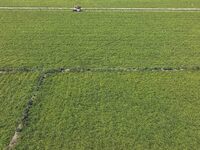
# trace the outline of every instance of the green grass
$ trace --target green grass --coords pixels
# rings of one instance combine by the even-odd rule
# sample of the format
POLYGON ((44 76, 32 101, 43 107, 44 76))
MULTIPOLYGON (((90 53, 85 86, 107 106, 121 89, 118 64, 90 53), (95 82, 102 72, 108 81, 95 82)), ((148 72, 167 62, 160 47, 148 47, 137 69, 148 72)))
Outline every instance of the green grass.
POLYGON ((188 67, 199 66, 200 58, 200 45, 199 41, 200 37, 199 23, 200 13, 195 12, 157 13, 153 12, 149 13, 114 13, 110 12, 104 13, 82 13, 78 14, 69 12, 62 11, 58 12, 54 11, 1 11, 0 16, 0 33, 1 37, 0 44, 0 68, 7 67, 17 67, 21 66, 46 68, 67 67, 143 67, 188 67))
POLYGON ((39 94, 38 98, 31 111, 30 124, 22 133, 22 138, 17 149, 71 149, 148 149, 198 149, 200 146, 200 114, 199 110, 200 104, 199 98, 200 72, 176 72, 160 73, 156 72, 148 73, 101 73, 89 72, 87 73, 77 73, 61 74, 54 76, 48 78, 39 94))
POLYGON ((73 6, 78 4, 83 6, 86 7, 200 7, 200 3, 199 0, 108 0, 110 1, 104 0, 42 0, 44 1, 38 0, 0 0, 0 6, 54 6, 69 7, 73 7, 73 6))
POLYGON ((32 89, 36 79, 37 75, 36 73, 15 73, 11 74, 0 74, 0 149, 7 147, 11 138, 14 134, 16 128, 21 118, 24 107, 30 97, 32 89))

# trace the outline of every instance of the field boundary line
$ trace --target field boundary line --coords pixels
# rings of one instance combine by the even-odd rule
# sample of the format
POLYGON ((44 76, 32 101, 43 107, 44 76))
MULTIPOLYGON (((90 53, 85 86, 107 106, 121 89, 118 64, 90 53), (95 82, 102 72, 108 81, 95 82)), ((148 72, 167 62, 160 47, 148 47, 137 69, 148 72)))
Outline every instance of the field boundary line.
POLYGON ((20 138, 20 135, 22 131, 28 124, 30 116, 30 111, 33 106, 33 105, 37 98, 38 94, 44 83, 46 78, 47 78, 52 75, 56 74, 62 71, 62 69, 51 69, 46 71, 40 72, 40 74, 36 80, 36 83, 33 88, 32 93, 31 91, 30 97, 27 102, 27 104, 26 104, 21 117, 19 122, 14 132, 14 134, 10 140, 9 145, 5 148, 9 150, 10 150, 14 149, 16 145, 17 145, 20 138))
MULTIPOLYGON (((82 67, 62 67, 46 70, 46 73, 64 72, 164 72, 181 71, 200 71, 200 66, 195 66, 193 67, 179 67, 175 68, 169 67, 109 67, 92 68, 82 67)), ((5 69, 0 69, 0 74, 15 73, 37 72, 41 72, 45 69, 29 68, 18 68, 14 69, 8 68, 9 69, 3 68, 5 69)))
POLYGON ((11 139, 8 146, 7 145, 6 149, 10 150, 14 149, 16 145, 17 145, 20 138, 20 135, 22 131, 28 124, 28 123, 30 116, 30 109, 32 108, 35 101, 37 99, 38 93, 44 83, 46 78, 50 75, 51 75, 52 72, 51 71, 47 71, 47 72, 40 73, 40 74, 36 80, 36 84, 33 89, 33 91, 32 91, 29 99, 28 100, 27 104, 26 104, 21 117, 19 122, 15 130, 14 134, 11 139))
POLYGON ((66 10, 71 11, 72 9, 72 8, 58 7, 0 7, 0 10, 65 10, 68 11, 66 10))
MULTIPOLYGON (((200 12, 200 8, 94 8, 96 7, 92 8, 93 7, 89 8, 82 8, 82 10, 87 12, 88 11, 102 12, 110 11, 128 12, 126 11, 135 12, 192 12, 197 11, 195 12, 200 12)), ((0 10, 45 10, 54 11, 58 10, 71 11, 73 10, 73 8, 61 7, 37 7, 29 6, 31 7, 26 6, 22 7, 9 6, 5 7, 7 6, 3 7, 0 7, 0 10)))
POLYGON ((200 67, 188 68, 178 68, 162 67, 164 68, 160 67, 146 68, 130 68, 117 67, 113 68, 59 68, 60 72, 170 72, 187 71, 200 71, 200 67))
POLYGON ((90 11, 122 11, 120 12, 126 11, 141 12, 169 12, 173 11, 171 12, 178 11, 200 11, 200 8, 83 8, 83 10, 90 11))

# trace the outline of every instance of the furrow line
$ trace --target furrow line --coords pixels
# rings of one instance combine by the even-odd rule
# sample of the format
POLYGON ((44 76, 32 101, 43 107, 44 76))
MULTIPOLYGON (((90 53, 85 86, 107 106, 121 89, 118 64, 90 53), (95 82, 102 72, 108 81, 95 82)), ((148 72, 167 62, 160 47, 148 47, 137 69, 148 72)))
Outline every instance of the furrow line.
MULTIPOLYGON (((176 68, 168 67, 142 67, 144 68, 137 67, 139 68, 127 67, 128 68, 123 67, 103 68, 98 68, 76 67, 67 68, 63 67, 53 69, 49 70, 46 71, 46 73, 70 72, 153 72, 157 71, 158 72, 181 71, 200 71, 200 67, 198 66, 194 67, 180 67, 176 68)), ((33 68, 34 69, 28 68, 30 69, 25 68, 21 69, 22 68, 18 68, 16 69, 7 69, 1 70, 0 68, 0 74, 12 73, 16 73, 33 72, 41 72, 42 70, 43 69, 39 69, 33 68)))
POLYGON ((146 68, 129 68, 117 67, 115 68, 60 68, 56 70, 59 72, 169 72, 186 71, 200 71, 200 67, 186 68, 178 68, 162 67, 164 68, 160 67, 146 68))
POLYGON ((29 114, 31 107, 32 109, 33 104, 37 97, 37 95, 40 89, 43 84, 45 79, 49 74, 47 73, 42 73, 38 78, 34 89, 33 90, 31 95, 24 109, 20 120, 18 125, 15 130, 15 132, 9 143, 9 145, 5 148, 9 150, 10 150, 14 149, 20 138, 20 135, 22 131, 27 125, 30 117, 28 116, 31 114, 29 114))

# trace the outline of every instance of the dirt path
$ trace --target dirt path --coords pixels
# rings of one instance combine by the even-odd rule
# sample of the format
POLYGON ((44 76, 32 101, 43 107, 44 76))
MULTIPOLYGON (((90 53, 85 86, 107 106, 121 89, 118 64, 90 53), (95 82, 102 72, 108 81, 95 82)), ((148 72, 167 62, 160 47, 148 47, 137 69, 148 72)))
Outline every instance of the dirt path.
MULTIPOLYGON (((82 10, 87 11, 103 12, 107 11, 120 12, 151 12, 182 12, 192 12, 197 11, 195 12, 200 12, 200 8, 82 8, 82 10)), ((68 11, 72 11, 73 8, 57 7, 0 7, 0 10, 43 10, 54 11, 61 10, 68 11)))

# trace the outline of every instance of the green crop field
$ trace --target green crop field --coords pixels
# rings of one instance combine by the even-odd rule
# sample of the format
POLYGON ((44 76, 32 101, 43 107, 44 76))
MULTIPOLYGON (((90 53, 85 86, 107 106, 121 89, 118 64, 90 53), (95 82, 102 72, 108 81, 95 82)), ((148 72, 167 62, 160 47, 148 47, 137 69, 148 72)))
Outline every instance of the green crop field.
POLYGON ((200 149, 200 27, 200 11, 181 11, 155 12, 142 10, 139 12, 106 10, 96 11, 92 10, 81 13, 74 13, 67 10, 47 10, 46 6, 58 8, 63 7, 70 8, 78 4, 86 8, 121 8, 125 7, 136 8, 200 8, 200 0, 107 0, 42 0, 0 0, 0 135, 0 149, 37 150, 48 149, 52 150, 105 149, 121 150, 142 149, 192 149, 196 150, 200 149), (39 6, 46 9, 40 10, 30 10, 39 6), (21 5, 32 9, 20 10, 21 5), (11 10, 14 6, 19 7, 11 10), (11 9, 5 8, 6 5, 11 9))
POLYGON ((24 107, 27 103, 27 99, 30 98, 31 93, 33 86, 36 81, 37 74, 35 73, 14 73, 12 74, 0 74, 0 149, 2 149, 7 146, 8 143, 10 139, 13 135, 15 129, 22 114, 24 107))
POLYGON ((199 44, 200 34, 199 26, 200 18, 200 13, 193 12, 189 13, 188 12, 182 13, 178 12, 174 13, 157 13, 153 12, 149 13, 122 13, 118 12, 112 13, 90 13, 74 14, 70 12, 63 12, 29 11, 25 13, 24 11, 2 11, 0 14, 1 41, 0 42, 0 67, 16 67, 20 66, 46 68, 48 69, 60 67, 191 67, 199 65, 200 59, 199 55, 200 43, 199 44))
POLYGON ((130 149, 134 147, 136 149, 187 149, 191 147, 195 149, 199 149, 200 134, 199 130, 200 118, 199 108, 200 104, 199 98, 200 72, 147 73, 95 73, 90 72, 86 73, 76 73, 62 74, 48 78, 38 97, 37 103, 31 113, 30 126, 25 129, 23 133, 21 142, 17 149, 111 149, 130 149))

